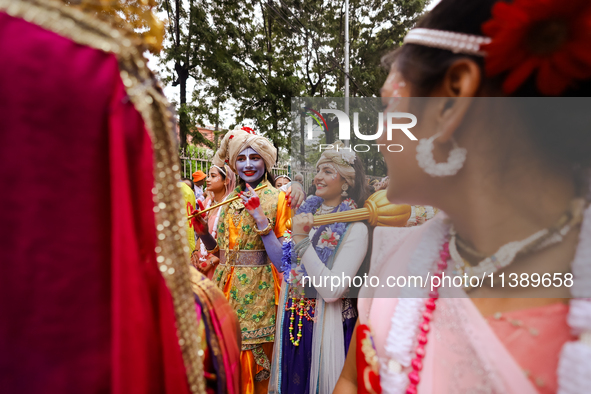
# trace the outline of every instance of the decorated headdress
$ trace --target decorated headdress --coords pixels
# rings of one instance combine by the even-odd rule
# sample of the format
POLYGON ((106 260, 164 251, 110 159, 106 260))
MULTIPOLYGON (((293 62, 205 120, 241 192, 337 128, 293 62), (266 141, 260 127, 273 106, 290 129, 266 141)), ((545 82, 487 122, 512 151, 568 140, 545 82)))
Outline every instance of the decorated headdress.
POLYGON ((355 171, 353 167, 356 159, 356 154, 346 147, 344 145, 341 141, 338 141, 333 144, 334 149, 324 151, 316 164, 317 167, 323 164, 331 164, 336 170, 345 180, 349 186, 354 187, 355 185, 355 171))
POLYGON ((236 173, 235 165, 238 155, 245 149, 250 147, 258 153, 264 160, 267 170, 269 170, 275 165, 277 157, 277 150, 271 142, 265 137, 257 135, 254 130, 248 127, 238 127, 224 135, 219 148, 212 161, 214 165, 219 166, 226 164, 236 173))
POLYGON ((100 18, 116 25, 119 29, 123 30, 139 45, 143 45, 153 53, 157 54, 161 51, 165 30, 164 22, 155 15, 155 11, 158 6, 157 0, 120 0, 116 1, 108 0, 80 0, 74 1, 66 0, 62 0, 68 7, 81 9, 96 18, 100 18))
POLYGON ((540 93, 550 96, 559 95, 577 82, 591 78, 591 35, 589 29, 591 22, 591 3, 587 0, 572 0, 566 3, 560 0, 537 1, 527 0, 516 0, 510 3, 502 1, 495 3, 492 9, 492 18, 481 26, 484 36, 470 35, 461 33, 424 28, 411 29, 404 39, 404 44, 414 44, 447 50, 454 52, 485 57, 485 69, 488 76, 492 77, 502 73, 507 73, 502 86, 505 94, 512 94, 532 75, 536 73, 536 86, 540 93))

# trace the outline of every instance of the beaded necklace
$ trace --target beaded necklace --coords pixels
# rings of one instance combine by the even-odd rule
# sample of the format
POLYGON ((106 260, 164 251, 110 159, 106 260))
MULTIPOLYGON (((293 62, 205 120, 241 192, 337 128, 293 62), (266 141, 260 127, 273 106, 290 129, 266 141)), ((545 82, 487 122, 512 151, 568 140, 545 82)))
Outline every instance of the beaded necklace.
POLYGON ((299 312, 299 319, 298 326, 297 339, 294 341, 293 330, 294 314, 296 302, 296 298, 295 295, 292 299, 290 322, 289 330, 290 340, 294 346, 298 346, 302 335, 302 329, 303 323, 302 321, 304 313, 303 314, 304 307, 303 309, 305 303, 304 298, 300 298, 299 307, 300 305, 299 312))
MULTIPOLYGON (((433 291, 429 292, 429 298, 425 300, 424 304, 425 308, 422 315, 422 320, 419 324, 419 332, 416 339, 417 345, 414 351, 414 357, 411 362, 412 369, 408 375, 409 383, 406 389, 406 394, 417 394, 417 386, 420 381, 419 371, 422 369, 422 362, 426 354, 425 347, 428 341, 427 335, 430 330, 430 323, 433 318, 432 314, 436 308, 436 302, 439 296, 438 290, 439 284, 433 291)), ((435 276, 441 277, 448 265, 448 260, 450 259, 449 242, 445 242, 442 247, 440 253, 435 276)))
POLYGON ((299 346, 300 340, 302 336, 303 318, 307 319, 309 321, 314 321, 314 316, 310 314, 310 310, 314 310, 315 306, 315 300, 307 300, 302 293, 300 297, 298 303, 298 298, 294 290, 294 294, 292 297, 292 303, 290 307, 286 307, 286 311, 291 311, 290 319, 289 332, 290 340, 294 346, 299 346), (294 329, 293 325, 295 320, 295 315, 299 316, 298 329, 295 338, 293 334, 294 329))

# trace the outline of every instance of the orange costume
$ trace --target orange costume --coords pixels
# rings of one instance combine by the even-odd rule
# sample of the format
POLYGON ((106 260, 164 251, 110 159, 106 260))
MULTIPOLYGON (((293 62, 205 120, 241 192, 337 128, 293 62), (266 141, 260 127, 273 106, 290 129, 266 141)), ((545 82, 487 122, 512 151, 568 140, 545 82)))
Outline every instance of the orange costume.
MULTIPOLYGON (((275 330, 276 310, 281 280, 276 269, 268 258, 261 238, 254 230, 256 223, 239 199, 224 207, 220 215, 217 238, 220 251, 220 263, 214 274, 213 280, 224 293, 238 315, 242 336, 241 371, 241 393, 266 393, 270 374, 270 362, 272 354, 275 330)), ((277 238, 281 238, 286 230, 286 222, 292 216, 284 194, 264 181, 261 185, 267 183, 268 187, 259 192, 260 203, 271 223, 277 238)), ((236 189, 228 198, 234 197, 240 190, 236 189)))
MULTIPOLYGON (((213 275, 213 280, 224 293, 238 316, 242 339, 241 368, 241 392, 246 394, 267 393, 275 333, 276 314, 281 280, 270 256, 276 256, 277 248, 281 247, 282 237, 286 230, 286 224, 291 215, 285 193, 273 187, 264 176, 259 181, 257 187, 265 185, 265 188, 256 192, 260 202, 259 210, 266 218, 269 224, 264 230, 260 229, 252 215, 240 199, 225 205, 220 212, 217 231, 217 246, 220 262, 213 275)), ((253 149, 264 161, 266 172, 274 166, 277 158, 277 150, 267 138, 255 134, 252 129, 245 127, 234 129, 225 135, 213 160, 213 165, 220 166, 226 164, 235 172, 239 154, 247 148, 253 149)), ((244 190, 243 186, 239 186, 228 196, 229 200, 244 190)))

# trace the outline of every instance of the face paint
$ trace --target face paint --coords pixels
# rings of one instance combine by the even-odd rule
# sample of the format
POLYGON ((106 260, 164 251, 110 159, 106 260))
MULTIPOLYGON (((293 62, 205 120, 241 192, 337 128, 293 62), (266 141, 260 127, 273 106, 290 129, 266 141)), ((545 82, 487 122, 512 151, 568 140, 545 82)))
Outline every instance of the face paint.
POLYGON ((332 163, 324 163, 318 166, 317 173, 314 179, 314 183, 316 184, 316 195, 325 199, 332 199, 336 197, 339 197, 342 191, 341 188, 344 181, 339 176, 337 169, 332 163))
POLYGON ((261 156, 252 148, 249 147, 240 152, 236 161, 236 167, 239 177, 249 184, 257 181, 262 178, 265 172, 265 163, 261 156))
POLYGON ((330 175, 327 174, 328 178, 332 180, 335 180, 337 177, 337 173, 338 173, 337 169, 333 165, 329 163, 324 163, 326 164, 321 164, 319 168, 319 171, 321 171, 326 168, 332 170, 330 175))

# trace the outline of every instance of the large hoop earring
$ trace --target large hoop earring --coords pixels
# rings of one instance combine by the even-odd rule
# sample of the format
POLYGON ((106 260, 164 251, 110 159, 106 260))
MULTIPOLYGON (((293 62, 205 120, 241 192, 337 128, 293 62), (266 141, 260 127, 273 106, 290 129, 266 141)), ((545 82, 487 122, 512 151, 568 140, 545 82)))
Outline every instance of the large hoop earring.
POLYGON ((425 173, 431 176, 436 177, 452 176, 458 173, 463 166, 467 155, 467 149, 459 147, 453 137, 451 140, 453 147, 449 154, 447 161, 442 163, 436 163, 433 154, 434 145, 433 142, 442 133, 438 133, 427 139, 420 139, 416 149, 417 153, 416 157, 419 167, 421 167, 425 173))

